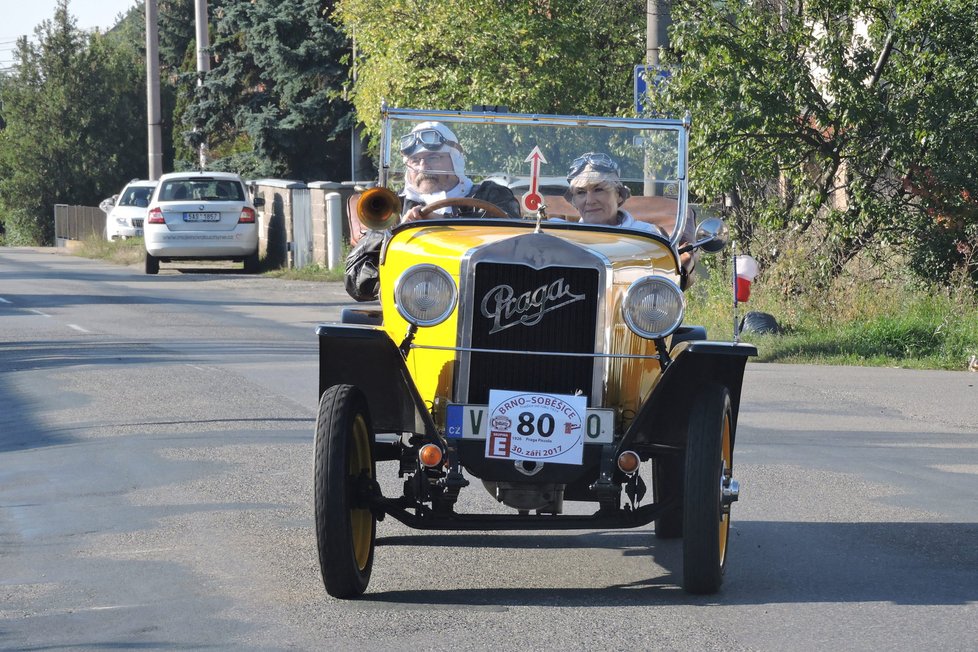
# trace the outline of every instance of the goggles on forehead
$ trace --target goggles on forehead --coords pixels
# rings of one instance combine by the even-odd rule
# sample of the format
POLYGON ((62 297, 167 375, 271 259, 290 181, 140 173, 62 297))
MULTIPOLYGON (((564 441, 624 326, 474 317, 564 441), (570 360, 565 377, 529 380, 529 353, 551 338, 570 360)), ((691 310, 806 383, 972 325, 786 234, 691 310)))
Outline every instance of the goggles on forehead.
POLYGON ((619 164, 606 154, 600 153, 589 152, 575 159, 571 164, 567 177, 568 181, 578 176, 583 170, 589 166, 594 170, 600 172, 620 174, 619 164))
POLYGON ((462 152, 462 149, 458 143, 447 139, 438 131, 434 129, 423 129, 418 131, 412 132, 400 138, 400 150, 403 155, 410 156, 422 149, 430 151, 436 151, 445 146, 452 147, 462 152))

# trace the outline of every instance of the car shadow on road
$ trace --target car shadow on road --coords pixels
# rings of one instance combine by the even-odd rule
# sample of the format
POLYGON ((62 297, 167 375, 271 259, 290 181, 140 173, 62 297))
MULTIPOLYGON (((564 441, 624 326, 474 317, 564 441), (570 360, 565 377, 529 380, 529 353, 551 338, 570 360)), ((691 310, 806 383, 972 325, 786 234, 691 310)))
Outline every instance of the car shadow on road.
MULTIPOLYGON (((839 603, 886 602, 907 605, 964 605, 978 600, 978 523, 863 522, 831 523, 742 521, 732 528, 727 570, 722 590, 714 596, 689 596, 679 588, 682 576, 682 540, 657 541, 650 530, 592 533, 583 537, 577 534, 427 534, 379 538, 377 544, 431 547, 449 550, 453 547, 490 549, 505 569, 505 549, 579 549, 584 544, 605 549, 621 549, 622 564, 647 576, 603 586, 560 587, 542 590, 538 573, 531 588, 480 586, 468 588, 400 590, 365 594, 362 600, 419 605, 473 605, 507 607, 532 605, 591 606, 619 606, 687 603, 745 605, 828 602, 839 603), (638 563, 623 558, 638 558, 649 563, 638 563)), ((440 572, 446 574, 463 572, 446 560, 440 572)), ((554 584, 567 580, 555 574, 554 584)), ((567 571, 555 563, 555 573, 567 571)))

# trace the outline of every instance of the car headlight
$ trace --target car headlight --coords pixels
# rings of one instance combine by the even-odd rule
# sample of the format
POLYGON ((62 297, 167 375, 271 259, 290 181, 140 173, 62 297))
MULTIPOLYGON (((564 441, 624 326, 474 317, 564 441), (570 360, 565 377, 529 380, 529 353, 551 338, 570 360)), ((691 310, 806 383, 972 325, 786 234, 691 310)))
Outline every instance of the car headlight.
POLYGON ((623 317, 628 327, 639 336, 650 339, 660 338, 670 334, 681 324, 684 316, 685 304, 683 293, 679 286, 668 278, 657 276, 647 276, 636 281, 627 289, 622 307, 623 317))
POLYGON ((128 226, 128 218, 116 218, 116 221, 119 225, 124 226, 128 226))
POLYGON ((394 291, 395 304, 399 313, 409 322, 418 326, 434 326, 444 321, 454 310, 458 296, 455 282, 449 274, 440 268, 429 264, 424 264, 409 268, 396 281, 394 291))

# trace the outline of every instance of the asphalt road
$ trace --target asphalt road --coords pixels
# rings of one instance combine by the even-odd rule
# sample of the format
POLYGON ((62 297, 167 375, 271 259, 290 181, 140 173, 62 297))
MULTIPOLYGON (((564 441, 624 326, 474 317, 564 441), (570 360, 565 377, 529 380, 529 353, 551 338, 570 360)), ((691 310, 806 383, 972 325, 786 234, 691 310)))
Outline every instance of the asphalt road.
MULTIPOLYGON (((879 369, 748 364, 735 459, 742 490, 734 511, 730 557, 724 587, 716 597, 689 597, 679 589, 681 543, 656 541, 649 528, 628 531, 453 533, 415 532, 388 519, 381 524, 372 584, 360 601, 336 601, 326 596, 319 574, 312 523, 312 435, 316 405, 316 324, 334 319, 348 300, 340 285, 278 281, 217 270, 178 271, 169 266, 156 278, 128 268, 37 250, 0 248, 0 648, 26 650, 82 649, 385 650, 868 650, 891 649, 973 650, 978 640, 978 374, 879 369)), ((490 497, 473 485, 470 505, 492 509, 490 497)), ((381 465, 390 487, 396 486, 396 469, 381 465)))

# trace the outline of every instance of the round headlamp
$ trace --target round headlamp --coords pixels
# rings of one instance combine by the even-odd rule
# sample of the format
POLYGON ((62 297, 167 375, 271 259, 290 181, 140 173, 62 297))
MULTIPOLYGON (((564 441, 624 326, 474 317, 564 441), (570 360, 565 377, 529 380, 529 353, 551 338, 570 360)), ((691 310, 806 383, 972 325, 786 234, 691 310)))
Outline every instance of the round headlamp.
POLYGON ((647 276, 636 281, 627 289, 622 306, 623 317, 628 327, 639 336, 650 339, 660 338, 670 334, 682 323, 685 309, 685 299, 679 286, 668 278, 657 276, 647 276))
POLYGON ((427 264, 410 267, 396 281, 394 291, 395 304, 400 315, 409 322, 417 326, 434 326, 444 321, 454 310, 458 296, 455 282, 449 274, 439 267, 427 264))

